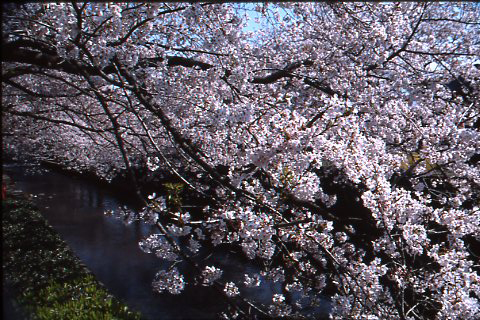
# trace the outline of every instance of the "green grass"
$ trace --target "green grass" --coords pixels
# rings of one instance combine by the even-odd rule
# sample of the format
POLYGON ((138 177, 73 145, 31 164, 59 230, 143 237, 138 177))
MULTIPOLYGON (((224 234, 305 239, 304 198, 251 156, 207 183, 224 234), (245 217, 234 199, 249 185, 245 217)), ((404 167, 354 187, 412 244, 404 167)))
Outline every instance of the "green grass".
POLYGON ((12 288, 16 296, 16 301, 29 316, 34 319, 140 319, 140 313, 132 311, 110 294, 106 290, 85 267, 38 211, 27 199, 18 196, 2 201, 3 262, 2 266, 4 279, 7 285, 12 288))

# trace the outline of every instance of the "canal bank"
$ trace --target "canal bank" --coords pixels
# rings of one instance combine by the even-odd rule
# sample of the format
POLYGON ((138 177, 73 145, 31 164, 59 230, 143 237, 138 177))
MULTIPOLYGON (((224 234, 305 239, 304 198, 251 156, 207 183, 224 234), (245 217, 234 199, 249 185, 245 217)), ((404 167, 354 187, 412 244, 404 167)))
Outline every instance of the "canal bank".
POLYGON ((3 319, 9 320, 30 319, 117 319, 140 320, 140 314, 132 311, 125 305, 108 292, 104 286, 96 280, 91 271, 86 268, 44 218, 26 195, 18 192, 8 191, 2 198, 2 231, 3 319))

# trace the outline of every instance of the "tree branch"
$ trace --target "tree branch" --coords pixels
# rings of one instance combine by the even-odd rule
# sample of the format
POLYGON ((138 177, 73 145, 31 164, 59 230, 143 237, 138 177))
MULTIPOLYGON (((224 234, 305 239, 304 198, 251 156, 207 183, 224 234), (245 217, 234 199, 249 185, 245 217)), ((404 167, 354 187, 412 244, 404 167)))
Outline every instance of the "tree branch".
POLYGON ((48 122, 53 123, 66 125, 70 126, 75 127, 83 131, 85 131, 97 133, 101 133, 110 131, 110 128, 104 129, 96 129, 88 127, 72 122, 64 120, 58 119, 54 119, 36 114, 31 112, 22 112, 14 110, 9 110, 5 111, 10 114, 24 117, 28 117, 34 119, 48 122))
POLYGON ((310 60, 304 60, 306 61, 296 62, 286 66, 285 68, 274 72, 269 75, 262 77, 255 77, 249 82, 256 84, 269 84, 274 82, 282 78, 286 77, 290 77, 294 76, 290 73, 296 69, 297 69, 303 65, 307 66, 311 66, 314 62, 310 60))
POLYGON ((195 67, 199 67, 202 70, 207 70, 214 67, 213 65, 199 61, 193 59, 181 57, 173 56, 168 56, 167 59, 167 66, 172 66, 170 67, 177 66, 181 66, 191 68, 195 67))

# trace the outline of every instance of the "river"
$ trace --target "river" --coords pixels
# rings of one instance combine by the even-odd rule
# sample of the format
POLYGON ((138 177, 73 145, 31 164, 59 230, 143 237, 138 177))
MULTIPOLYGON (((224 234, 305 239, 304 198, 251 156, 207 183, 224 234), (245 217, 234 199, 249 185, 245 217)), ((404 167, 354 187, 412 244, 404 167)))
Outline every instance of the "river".
MULTIPOLYGON (((153 255, 146 254, 139 249, 138 242, 143 238, 158 231, 155 228, 141 222, 135 222, 126 226, 120 219, 103 214, 107 210, 113 210, 126 203, 109 189, 76 176, 69 175, 32 165, 3 164, 3 172, 10 176, 15 184, 15 189, 31 194, 35 202, 46 219, 68 244, 74 252, 82 261, 108 289, 113 294, 133 309, 140 311, 145 319, 157 320, 176 319, 215 319, 225 306, 222 298, 211 287, 189 286, 179 295, 173 295, 166 293, 157 293, 152 290, 151 282, 158 271, 168 266, 170 262, 165 262, 153 255)), ((259 272, 256 266, 225 250, 210 257, 215 265, 223 267, 225 279, 236 282, 241 282, 245 273, 259 272)), ((267 304, 271 301, 273 294, 281 292, 278 284, 263 280, 261 288, 241 288, 242 295, 267 304)), ((188 272, 188 267, 180 264, 179 269, 184 272, 188 272)))

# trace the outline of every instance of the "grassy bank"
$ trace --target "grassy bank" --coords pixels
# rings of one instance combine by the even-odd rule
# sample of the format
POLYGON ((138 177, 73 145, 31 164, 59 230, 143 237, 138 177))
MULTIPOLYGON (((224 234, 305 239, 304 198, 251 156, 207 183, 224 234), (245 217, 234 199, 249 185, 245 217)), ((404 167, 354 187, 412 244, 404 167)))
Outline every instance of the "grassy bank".
POLYGON ((12 289, 17 303, 29 318, 38 319, 140 319, 140 314, 132 311, 110 294, 106 290, 85 267, 27 198, 20 195, 13 197, 11 195, 2 201, 2 229, 3 235, 2 244, 3 248, 2 259, 3 276, 6 285, 12 289))

